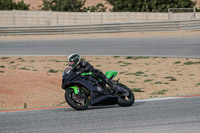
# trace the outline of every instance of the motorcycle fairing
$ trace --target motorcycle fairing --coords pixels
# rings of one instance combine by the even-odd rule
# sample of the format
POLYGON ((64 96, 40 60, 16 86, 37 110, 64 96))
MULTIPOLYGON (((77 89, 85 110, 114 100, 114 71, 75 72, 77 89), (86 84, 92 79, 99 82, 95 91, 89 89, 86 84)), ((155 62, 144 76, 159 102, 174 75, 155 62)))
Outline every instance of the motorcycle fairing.
MULTIPOLYGON (((114 78, 115 78, 118 73, 117 71, 108 71, 105 73, 106 77, 107 77, 112 80, 114 78)), ((91 72, 87 72, 89 73, 82 73, 81 75, 83 76, 90 75, 94 76, 95 75, 91 72)))
POLYGON ((78 86, 72 86, 68 87, 74 89, 74 93, 77 94, 79 93, 79 89, 78 86))
POLYGON ((111 80, 116 77, 116 76, 118 72, 116 71, 108 71, 104 74, 111 80))
MULTIPOLYGON (((90 91, 90 98, 91 96, 90 102, 91 100, 90 105, 92 106, 101 104, 105 103, 110 104, 116 103, 118 96, 107 94, 100 94, 102 93, 98 91, 97 86, 98 82, 97 80, 85 75, 90 75, 93 73, 84 73, 85 76, 81 75, 73 74, 71 75, 71 79, 65 79, 64 78, 62 88, 64 89, 68 89, 70 88, 74 89, 75 94, 79 94, 79 88, 78 86, 80 85, 86 88, 90 91)), ((109 78, 114 78, 117 74, 117 72, 113 71, 109 71, 111 72, 107 72, 107 76, 111 77, 109 78)))

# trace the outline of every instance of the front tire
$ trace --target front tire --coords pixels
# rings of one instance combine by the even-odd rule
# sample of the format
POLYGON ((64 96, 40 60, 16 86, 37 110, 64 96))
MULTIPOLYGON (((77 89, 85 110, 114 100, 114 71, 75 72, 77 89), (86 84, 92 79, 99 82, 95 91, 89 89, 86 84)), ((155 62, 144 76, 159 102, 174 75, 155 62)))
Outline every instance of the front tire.
POLYGON ((87 109, 89 105, 89 101, 87 95, 86 97, 86 93, 85 91, 81 89, 78 95, 76 93, 75 95, 74 89, 70 88, 66 90, 65 94, 65 98, 67 102, 70 106, 76 110, 85 110, 87 109))
POLYGON ((124 106, 122 107, 127 106, 131 106, 135 101, 135 97, 132 91, 126 86, 122 84, 116 84, 119 85, 121 87, 122 87, 128 91, 129 95, 127 96, 119 95, 118 100, 118 105, 120 106, 124 106))

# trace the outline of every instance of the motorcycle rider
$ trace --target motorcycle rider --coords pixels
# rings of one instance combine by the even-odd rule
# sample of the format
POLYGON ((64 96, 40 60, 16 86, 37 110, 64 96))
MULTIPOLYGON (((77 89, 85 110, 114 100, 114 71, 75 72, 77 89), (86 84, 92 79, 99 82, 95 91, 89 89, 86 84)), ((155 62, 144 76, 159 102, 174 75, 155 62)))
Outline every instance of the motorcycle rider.
MULTIPOLYGON (((91 64, 86 61, 82 59, 81 58, 79 54, 77 53, 73 53, 68 56, 68 60, 69 66, 72 70, 73 68, 75 72, 79 74, 85 72, 92 72, 95 76, 103 81, 110 86, 110 88, 120 93, 126 92, 124 91, 126 90, 122 87, 116 85, 108 78, 103 74, 101 70, 97 69, 94 68, 91 64)), ((65 72, 66 74, 68 70, 66 68, 65 72)))

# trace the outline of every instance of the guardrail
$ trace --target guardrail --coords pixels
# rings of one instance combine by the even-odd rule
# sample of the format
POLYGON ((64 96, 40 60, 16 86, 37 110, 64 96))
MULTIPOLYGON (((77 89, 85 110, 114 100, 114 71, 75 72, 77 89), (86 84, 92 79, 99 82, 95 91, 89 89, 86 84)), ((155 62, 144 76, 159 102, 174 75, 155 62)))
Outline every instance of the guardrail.
POLYGON ((0 27, 0 35, 30 35, 39 34, 37 35, 44 34, 72 34, 91 33, 103 33, 122 32, 143 32, 162 31, 173 31, 192 30, 200 30, 200 20, 187 20, 185 21, 173 21, 155 22, 151 22, 131 23, 120 23, 104 24, 100 24, 80 25, 73 25, 53 26, 26 26, 6 27, 0 27))

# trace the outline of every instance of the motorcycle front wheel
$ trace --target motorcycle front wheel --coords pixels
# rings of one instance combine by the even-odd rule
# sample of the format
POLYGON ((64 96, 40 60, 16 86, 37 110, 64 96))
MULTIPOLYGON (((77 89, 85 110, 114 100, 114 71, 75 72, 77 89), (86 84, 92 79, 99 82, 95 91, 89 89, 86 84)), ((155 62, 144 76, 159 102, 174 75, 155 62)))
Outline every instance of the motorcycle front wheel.
POLYGON ((122 87, 127 90, 129 94, 127 96, 119 95, 118 100, 118 105, 123 106, 131 106, 135 101, 135 97, 133 93, 128 87, 124 85, 119 83, 119 84, 116 85, 120 85, 118 86, 122 87))
POLYGON ((87 96, 86 95, 85 91, 81 89, 79 94, 75 94, 74 89, 70 88, 66 90, 65 94, 65 98, 67 102, 70 106, 76 110, 85 110, 87 109, 89 105, 89 101, 87 96))

